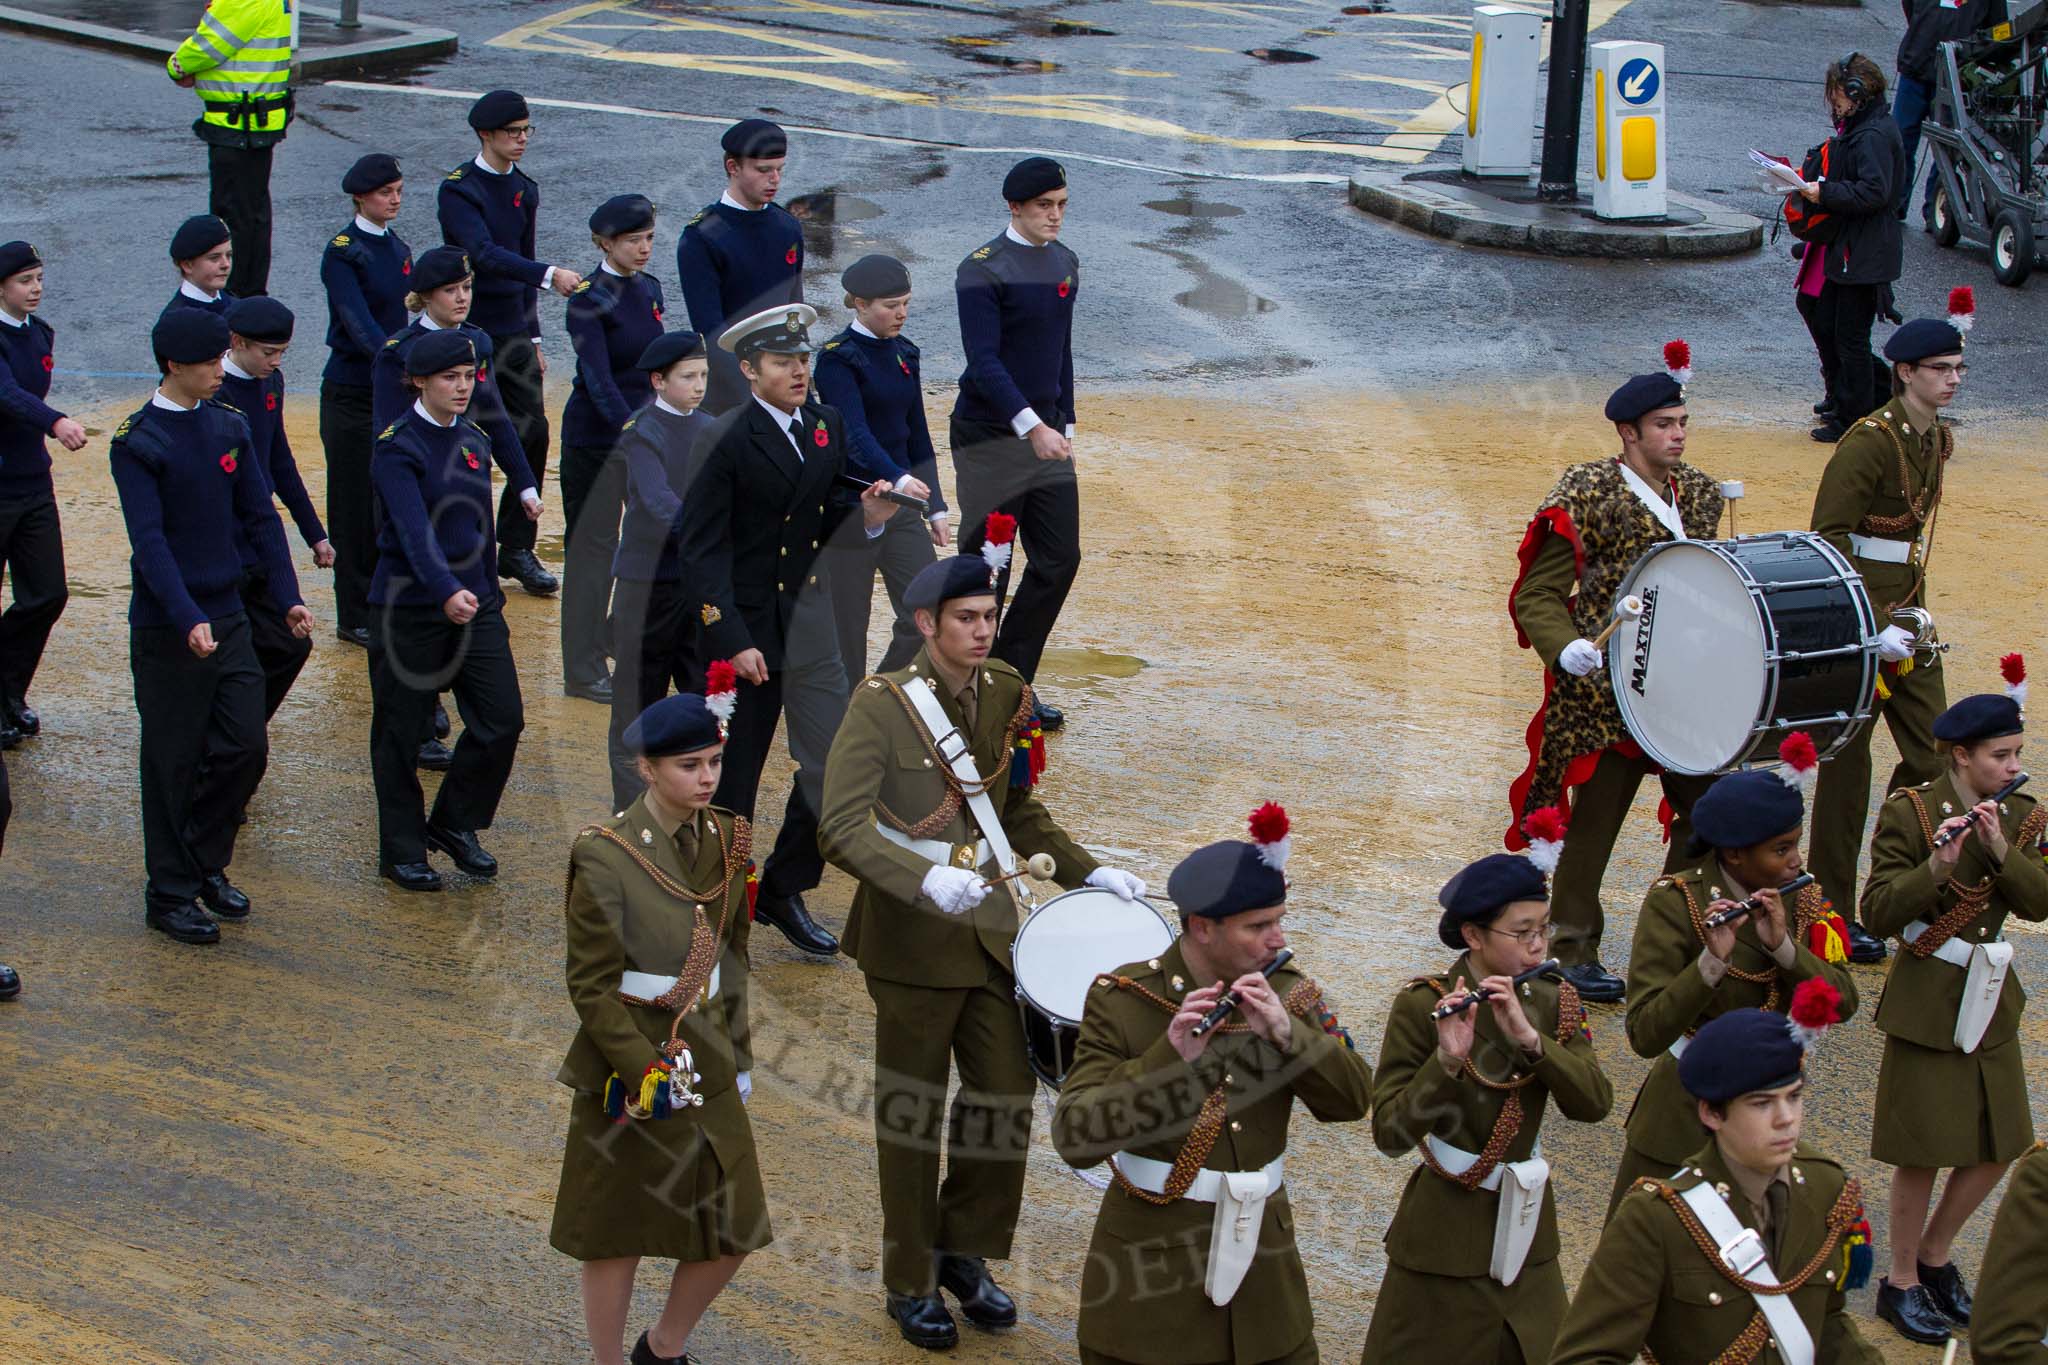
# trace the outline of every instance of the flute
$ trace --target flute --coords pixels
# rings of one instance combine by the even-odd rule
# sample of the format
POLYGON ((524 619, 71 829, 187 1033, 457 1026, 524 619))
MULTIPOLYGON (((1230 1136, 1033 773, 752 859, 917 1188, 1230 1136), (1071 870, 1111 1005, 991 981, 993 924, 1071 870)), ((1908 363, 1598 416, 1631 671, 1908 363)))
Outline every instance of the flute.
MULTIPOLYGON (((1967 823, 1941 833, 1934 839, 1932 847, 1937 849, 1945 847, 1973 829, 1978 810, 1973 806, 1966 814, 1967 823)), ((2022 772, 1989 799, 1994 804, 2001 804, 2029 780, 2029 774, 2022 772)))
MULTIPOLYGON (((1454 1005, 1439 1005, 1432 1013, 1432 1019, 1442 1020, 1474 1007, 1481 1001, 1491 997, 1492 993, 1482 987, 1471 992, 1466 998, 1454 1005)), ((1512 984, 1517 986, 1560 967, 1559 959, 1551 958, 1535 967, 1515 975, 1512 979, 1512 984)))
MULTIPOLYGON (((1704 925, 1709 928, 1717 928, 1753 913, 1763 906, 1759 895, 1754 895, 1727 910, 1705 918, 1704 925)), ((1814 882, 1814 874, 1804 873, 1776 889, 1781 898, 1790 896, 1814 882)))
MULTIPOLYGON (((1190 1031, 1190 1037, 1200 1037, 1220 1025, 1226 1017, 1239 1003, 1235 991, 1227 989, 1215 1005, 1190 1031)), ((1263 976, 1269 979, 1293 958, 1292 949, 1282 949, 1261 970, 1263 976)))

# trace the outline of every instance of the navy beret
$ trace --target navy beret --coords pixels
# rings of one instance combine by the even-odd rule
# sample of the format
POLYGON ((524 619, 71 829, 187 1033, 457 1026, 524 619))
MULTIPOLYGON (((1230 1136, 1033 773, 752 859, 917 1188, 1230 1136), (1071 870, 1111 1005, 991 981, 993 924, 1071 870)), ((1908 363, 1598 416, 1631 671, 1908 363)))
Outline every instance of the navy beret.
POLYGON ((1934 738, 1944 743, 1968 743, 2024 733, 2023 712, 2012 696, 1999 694, 1979 694, 1966 697, 1951 706, 1933 723, 1934 738))
POLYGON ((1166 893, 1184 914, 1220 920, 1244 912, 1285 903, 1288 886, 1283 872, 1269 865, 1256 844, 1228 839, 1199 848, 1182 859, 1169 876, 1166 893))
POLYGON ((403 178, 398 162, 394 157, 384 153, 372 153, 359 158, 345 174, 341 183, 342 192, 351 195, 366 194, 403 178))
POLYGON ((42 266, 43 261, 36 249, 29 242, 17 240, 0 245, 0 281, 22 272, 42 266))
POLYGON ((988 562, 978 552, 939 559, 919 571, 903 593, 903 605, 910 610, 924 609, 936 612, 947 601, 964 597, 995 595, 994 573, 988 562))
POLYGON ((1495 853, 1467 865, 1441 888, 1438 899, 1443 911, 1439 924, 1439 939, 1449 948, 1461 950, 1466 946, 1459 930, 1465 923, 1489 924, 1507 904, 1518 901, 1548 901, 1549 895, 1545 876, 1528 857, 1519 854, 1495 853))
POLYGON ((1700 1027, 1679 1060, 1679 1078, 1685 1091, 1697 1099, 1721 1106, 1748 1094, 1782 1088, 1801 1079, 1806 1047, 1784 1015, 1755 1008, 1728 1010, 1700 1027))
POLYGON ((289 342, 292 338, 295 319, 291 309, 275 299, 267 296, 254 296, 234 302, 226 312, 226 320, 231 332, 253 341, 275 344, 289 342))
POLYGON ((1066 172, 1060 163, 1048 157, 1029 157, 1015 164, 1004 177, 1002 192, 1005 200, 1012 203, 1025 202, 1067 185, 1066 172))
POLYGON ((1914 363, 1934 356, 1961 353, 1964 349, 1963 333, 1946 320, 1916 318, 1901 325, 1886 342, 1883 351, 1887 360, 1899 363, 1914 363))
POLYGON ((198 364, 219 359, 228 348, 230 341, 229 326, 221 316, 208 310, 193 308, 173 308, 162 313, 152 332, 152 345, 155 355, 165 361, 182 364, 198 364))
POLYGON ((203 255, 230 239, 230 230, 223 220, 210 214, 201 214, 186 219, 175 232, 170 242, 170 257, 175 262, 193 259, 203 255))
POLYGON ((808 330, 817 317, 816 310, 807 304, 795 303, 775 306, 731 323, 719 337, 719 346, 744 360, 759 352, 790 354, 811 354, 814 350, 808 330))
POLYGON ((907 267, 894 257, 882 254, 869 254, 855 261, 842 275, 841 284, 846 294, 863 299, 894 298, 911 292, 911 279, 907 267))
POLYGON ((665 370, 682 360, 706 353, 701 335, 695 331, 679 330, 665 333, 657 337, 645 347, 634 367, 643 371, 665 370))
POLYGON ((1605 416, 1609 421, 1634 423, 1648 413, 1663 408, 1683 405, 1685 401, 1683 388, 1668 372, 1633 376, 1612 392, 1605 406, 1605 416))
POLYGON ((458 247, 443 245, 420 253, 414 260, 410 283, 412 292, 424 294, 471 276, 474 270, 466 252, 458 247))
POLYGON ((1805 806, 1802 790, 1784 781, 1774 769, 1755 769, 1722 775, 1695 803, 1689 816, 1693 827, 1689 850, 1697 856, 1711 849, 1740 849, 1760 844, 1803 825, 1805 806))
POLYGON ((783 127, 767 119, 751 118, 736 123, 727 129, 721 138, 721 146, 726 156, 735 159, 771 159, 787 156, 787 138, 783 127))
POLYGON ((722 743, 725 738, 720 723, 703 696, 695 693, 680 693, 667 696, 645 709, 623 732, 623 745, 630 754, 653 758, 696 751, 722 743))
POLYGON ((462 331, 452 328, 425 332, 412 343, 405 356, 405 373, 415 377, 431 375, 463 365, 475 365, 477 361, 475 345, 462 331))
POLYGON ((589 230, 598 236, 609 237, 653 228, 657 211, 650 200, 640 194, 625 194, 606 199, 592 214, 589 220, 589 230))
POLYGON ((517 121, 531 117, 525 97, 518 92, 500 89, 488 92, 475 101, 467 115, 470 126, 479 132, 499 130, 517 121))

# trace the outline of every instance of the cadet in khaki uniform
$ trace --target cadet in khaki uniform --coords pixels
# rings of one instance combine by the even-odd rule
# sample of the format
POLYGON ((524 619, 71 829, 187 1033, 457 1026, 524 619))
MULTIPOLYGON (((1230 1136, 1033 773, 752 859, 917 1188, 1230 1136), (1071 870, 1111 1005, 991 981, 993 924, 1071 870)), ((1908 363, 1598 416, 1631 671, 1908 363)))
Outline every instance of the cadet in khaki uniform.
POLYGON ((1609 1205, 1610 1214, 1641 1176, 1668 1176, 1699 1146, 1696 1107, 1679 1082, 1678 1061, 1701 1024, 1733 1009, 1754 1007, 1782 1014, 1799 983, 1821 977, 1841 996, 1843 1018, 1853 1015, 1859 996, 1845 960, 1846 933, 1817 882, 1803 889, 1788 908, 1775 891, 1802 873, 1799 845, 1805 819, 1801 788, 1770 770, 1748 770, 1722 776, 1694 806, 1691 851, 1704 860, 1652 884, 1638 916, 1630 958, 1627 1033, 1632 1050, 1653 1062, 1627 1117, 1627 1141, 1609 1205), (1762 900, 1762 910, 1727 925, 1708 929, 1707 919, 1754 895, 1762 900), (1815 950, 1816 941, 1833 954, 1831 960, 1815 950))
POLYGON ((1971 1359, 1978 1365, 2048 1365, 2048 1277, 2048 1144, 2038 1144, 2014 1167, 2007 1191, 1992 1226, 1970 1324, 1971 1359))
POLYGON ((556 1079, 575 1091, 550 1242, 583 1263, 583 1297, 593 1352, 600 1365, 620 1361, 637 1264, 643 1255, 678 1261, 662 1316, 630 1353, 633 1365, 683 1362, 690 1331, 748 1253, 768 1244, 771 1233, 752 1131, 743 1105, 751 1093, 745 874, 750 842, 748 821, 709 805, 721 770, 724 724, 701 696, 683 693, 656 702, 627 729, 646 789, 619 817, 583 830, 573 846, 566 907, 568 986, 582 1025, 556 1079))
POLYGON ((1289 1120, 1296 1098, 1320 1121, 1355 1121, 1369 1113, 1373 1075, 1313 983, 1290 965, 1262 975, 1285 944, 1285 813, 1269 803, 1252 818, 1256 843, 1226 840, 1197 850, 1177 865, 1167 891, 1180 910, 1184 936, 1159 957, 1100 976, 1088 994, 1075 1056, 1054 1117, 1054 1141, 1062 1157, 1079 1170, 1113 1161, 1085 1263, 1077 1334, 1083 1365, 1202 1365, 1221 1361, 1311 1363, 1318 1360, 1311 1304, 1282 1170, 1289 1120), (1233 1019, 1198 1035, 1194 1031, 1228 989, 1238 1001, 1233 1019))
POLYGON ((1891 1276, 1880 1288, 1876 1310, 1910 1339, 1934 1343, 1970 1320, 1970 1294, 1949 1254, 1954 1237, 2034 1138, 2018 1033, 2026 995, 2016 977, 2005 976, 1973 1048, 1960 1046, 1966 981, 1992 964, 2007 916, 2048 921, 2048 872, 2039 853, 2048 812, 2022 792, 1995 806, 1989 799, 2020 771, 2023 719, 2014 696, 1976 695, 1959 701, 1933 724, 1948 770, 1933 782, 1893 793, 1880 810, 1863 906, 1869 926, 1902 942, 1875 1017, 1886 1037, 1875 1097, 1871 1155, 1895 1168, 1890 1195, 1891 1276), (1939 1201, 1928 1215, 1938 1169, 1951 1169, 1939 1201), (1944 830, 1969 830, 1938 850, 1930 847, 1944 830))
MULTIPOLYGON (((1946 704, 1940 653, 1915 656, 1911 632, 1888 621, 1891 611, 1928 605, 1925 572, 1946 466, 1953 452, 1953 431, 1938 414, 1953 401, 1964 373, 1962 331, 1952 322, 1916 318, 1898 329, 1883 347, 1893 375, 1893 398, 1881 408, 1851 425, 1828 461, 1815 497, 1811 528, 1847 557, 1860 574, 1883 629, 1880 638, 1881 682, 1872 720, 1822 768, 1816 785, 1810 846, 1812 870, 1852 921, 1857 914, 1856 879, 1870 799, 1870 743, 1878 714, 1884 718, 1900 755, 1886 791, 1930 780, 1940 772, 1931 725, 1946 704)), ((1883 945, 1866 943, 1867 932, 1851 922, 1852 961, 1882 961, 1883 945)))
POLYGON ((1411 1175, 1386 1238, 1388 1261, 1362 1357, 1364 1365, 1432 1360, 1545 1365, 1567 1306, 1554 1204, 1540 1150, 1540 1128, 1550 1099, 1568 1119, 1597 1124, 1612 1108, 1613 1088, 1599 1066, 1576 990, 1548 975, 1516 985, 1511 978, 1544 963, 1552 935, 1545 867, 1558 844, 1538 840, 1527 855, 1493 854, 1464 868, 1440 892, 1439 938, 1463 952, 1443 975, 1411 982, 1396 996, 1382 1042, 1372 1116, 1375 1142, 1390 1157, 1417 1150, 1422 1162, 1411 1175), (1539 1181, 1534 1232, 1521 1246, 1497 1231, 1503 1198, 1520 1197, 1539 1181), (1440 1006, 1458 1012, 1434 1018, 1440 1006))
POLYGON ((1641 1355, 1665 1365, 1704 1365, 1728 1360, 1773 1365, 1792 1359, 1780 1342, 1803 1334, 1814 1365, 1877 1365, 1883 1357, 1861 1338, 1847 1310, 1846 1291, 1860 1287, 1869 1270, 1869 1230, 1858 1185, 1837 1162, 1800 1141, 1804 1105, 1803 1034, 1818 1027, 1835 1006, 1825 982, 1808 981, 1793 1002, 1792 1019, 1810 1021, 1801 1029, 1776 1013, 1752 1009, 1729 1010, 1701 1028, 1680 1063, 1680 1076, 1709 1139, 1673 1178, 1640 1181, 1610 1217, 1560 1332, 1551 1365, 1625 1365, 1641 1355))
POLYGON ((1021 1203, 1035 1087, 1016 1001, 1009 950, 1019 924, 1016 900, 983 878, 1000 876, 973 806, 983 801, 1017 856, 1050 855, 1063 887, 1101 886, 1129 899, 1143 895, 1144 883, 1127 873, 1102 867, 1064 832, 1027 782, 1012 784, 1014 745, 1031 716, 1031 691, 1016 670, 987 656, 995 635, 996 600, 990 563, 975 555, 941 559, 915 576, 905 594, 926 643, 906 669, 870 677, 857 687, 826 761, 819 844, 826 858, 859 880, 843 945, 863 969, 876 1008, 875 1107, 887 1308, 906 1340, 933 1350, 953 1345, 958 1331, 938 1288, 953 1292, 970 1322, 989 1328, 1014 1324, 1017 1307, 992 1279, 985 1259, 1008 1257, 1021 1203), (946 721, 943 750, 916 712, 915 697, 932 694, 946 721), (948 762, 965 736, 977 778, 962 781, 948 762), (948 1064, 957 1064, 961 1090, 947 1111, 948 1064), (949 1134, 944 1185, 939 1182, 941 1126, 949 1134))

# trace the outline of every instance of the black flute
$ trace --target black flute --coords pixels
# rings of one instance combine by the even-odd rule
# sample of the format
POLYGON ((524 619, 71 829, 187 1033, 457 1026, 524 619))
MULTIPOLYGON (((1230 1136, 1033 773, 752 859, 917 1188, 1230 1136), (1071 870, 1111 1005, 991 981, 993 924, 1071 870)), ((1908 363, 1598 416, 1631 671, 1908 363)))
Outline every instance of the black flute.
MULTIPOLYGON (((1441 1020, 1475 1007, 1481 1001, 1491 997, 1492 992, 1481 988, 1474 991, 1456 1005, 1444 1004, 1432 1011, 1432 1019, 1441 1020)), ((1535 967, 1514 975, 1511 983, 1518 986, 1541 975, 1558 969, 1561 965, 1559 959, 1551 958, 1535 967)))
MULTIPOLYGON (((1977 813, 1974 805, 1966 814, 1967 823, 1941 833, 1934 839, 1932 847, 1939 849, 1960 838, 1973 829, 1977 813)), ((1989 799, 1994 804, 2001 804, 2029 780, 2029 774, 2022 772, 1989 799)))
MULTIPOLYGON (((1704 922, 1706 927, 1717 928, 1746 916, 1761 908, 1762 902, 1759 896, 1754 895, 1725 911, 1707 917, 1704 922)), ((1815 881, 1813 874, 1804 873, 1776 889, 1781 898, 1789 897, 1815 881)))
MULTIPOLYGON (((1218 1026, 1237 1007, 1238 999, 1233 990, 1226 990, 1215 1005, 1190 1031, 1190 1037, 1199 1037, 1218 1026)), ((1292 949, 1281 949, 1273 960, 1261 969, 1262 975, 1268 979, 1293 958, 1292 949)))

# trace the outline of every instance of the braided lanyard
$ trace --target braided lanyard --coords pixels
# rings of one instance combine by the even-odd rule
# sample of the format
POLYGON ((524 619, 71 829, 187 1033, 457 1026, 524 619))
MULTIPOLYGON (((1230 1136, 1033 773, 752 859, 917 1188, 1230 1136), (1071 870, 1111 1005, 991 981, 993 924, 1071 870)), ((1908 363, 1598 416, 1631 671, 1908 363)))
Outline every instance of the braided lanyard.
MULTIPOLYGON (((1795 897, 1793 920, 1787 931, 1803 939, 1823 912, 1824 896, 1817 885, 1810 884, 1795 897)), ((1766 985, 1766 999, 1760 1008, 1768 1012, 1780 1012, 1781 990, 1780 971, 1775 965, 1761 972, 1748 972, 1734 966, 1732 961, 1726 964, 1726 975, 1747 983, 1766 985)), ((1702 948, 1706 945, 1704 909, 1698 905, 1689 886, 1682 880, 1673 878, 1683 897, 1695 935, 1702 948)), ((1688 1038, 1698 1031, 1696 1024, 1685 1032, 1688 1038)))
MULTIPOLYGON (((1526 1112, 1519 1092, 1537 1079, 1533 1072, 1513 1073, 1507 1081, 1494 1081, 1478 1071, 1468 1053, 1459 1072, 1487 1089, 1505 1093, 1504 1100, 1477 1160, 1461 1174, 1453 1175, 1435 1159, 1426 1142, 1417 1148, 1424 1165, 1437 1175, 1469 1191, 1476 1190, 1496 1168, 1519 1133, 1526 1112)), ((1562 1046, 1583 1026, 1585 1011, 1576 989, 1568 982, 1560 983, 1556 1040, 1562 1046)), ((1437 978, 1423 978, 1442 1001, 1451 991, 1437 978)))
MULTIPOLYGON (((1906 947, 1915 957, 1926 959, 1986 910, 1995 884, 1995 874, 1971 886, 1960 886, 1951 878, 1946 884, 1956 897, 1956 904, 1930 923, 1929 928, 1906 947)), ((2016 853, 2031 844, 2038 844, 2048 827, 2048 806, 2036 806, 2022 822, 2010 844, 2010 852, 2016 853)), ((1930 852, 1937 834, 1919 790, 1907 788, 1904 792, 1914 807, 1930 852)))
POLYGON ((931 734, 902 688, 888 678, 878 675, 869 681, 887 688, 901 705, 947 787, 940 805, 923 819, 914 822, 903 820, 878 799, 874 809, 893 827, 912 838, 934 838, 950 826, 969 797, 992 794, 1007 782, 1011 761, 1009 756, 1019 730, 1030 720, 1034 709, 1034 698, 1028 683, 1023 689, 1018 708, 1006 726, 997 769, 992 775, 981 775, 976 764, 977 779, 969 785, 954 770, 951 760, 940 750, 938 737, 931 734))

